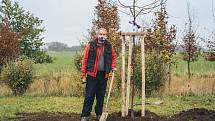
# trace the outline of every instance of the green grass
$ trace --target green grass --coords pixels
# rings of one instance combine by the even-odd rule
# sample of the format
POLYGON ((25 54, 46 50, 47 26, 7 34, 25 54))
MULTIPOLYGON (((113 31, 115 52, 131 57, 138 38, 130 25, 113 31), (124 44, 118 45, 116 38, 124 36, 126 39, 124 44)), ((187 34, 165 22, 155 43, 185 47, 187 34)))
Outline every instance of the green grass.
MULTIPOLYGON (((0 117, 15 117, 15 114, 21 112, 40 112, 44 111, 51 112, 71 112, 80 113, 82 109, 83 98, 69 97, 38 97, 24 96, 22 97, 0 97, 0 117)), ((214 96, 191 97, 178 97, 174 96, 174 97, 152 98, 147 98, 147 101, 153 101, 162 100, 164 104, 158 105, 148 105, 147 104, 146 109, 156 113, 160 115, 171 115, 179 112, 183 110, 187 110, 193 108, 205 108, 214 110, 215 108, 215 98, 214 96)), ((121 99, 114 99, 112 98, 110 102, 110 112, 120 111, 121 109, 121 99)), ((136 99, 136 103, 140 103, 142 99, 136 99)), ((142 109, 140 108, 142 107, 138 106, 134 108, 137 110, 142 109)))
MULTIPOLYGON (((192 74, 196 74, 200 75, 200 74, 204 75, 208 75, 215 74, 215 61, 208 61, 203 58, 205 57, 199 56, 197 60, 198 61, 191 62, 190 65, 191 72, 192 74)), ((172 71, 177 74, 182 75, 186 75, 188 72, 187 65, 187 61, 182 60, 183 56, 182 54, 178 53, 177 53, 174 58, 176 59, 176 65, 173 65, 172 67, 172 71)))
POLYGON ((49 55, 54 58, 54 62, 53 63, 39 64, 35 64, 35 72, 37 76, 46 75, 53 72, 53 73, 56 72, 64 71, 65 72, 71 72, 75 70, 74 59, 75 52, 48 52, 49 55))
MULTIPOLYGON (((196 74, 204 74, 202 75, 209 74, 215 74, 215 61, 207 61, 201 58, 202 59, 200 59, 197 61, 192 62, 190 68, 191 66, 191 73, 196 74)), ((182 60, 178 60, 176 64, 177 64, 177 67, 178 68, 174 67, 174 72, 178 74, 183 75, 187 73, 187 62, 182 60)))
POLYGON ((37 97, 25 96, 23 97, 1 97, 0 100, 0 117, 14 117, 16 113, 21 112, 39 112, 43 111, 54 112, 80 112, 81 107, 82 105, 81 103, 83 102, 81 98, 77 98, 73 97, 74 98, 68 97, 37 97))
MULTIPOLYGON (((64 71, 69 72, 76 71, 74 63, 74 58, 75 52, 48 52, 49 54, 50 55, 55 58, 54 63, 46 64, 36 64, 35 67, 36 72, 37 76, 44 75, 46 75, 52 72, 57 72, 64 71)), ((200 59, 197 61, 191 63, 191 73, 198 74, 214 74, 215 72, 215 61, 212 62, 204 60, 201 56, 200 59)), ((173 66, 173 69, 174 73, 181 75, 183 75, 187 74, 187 62, 180 59, 182 55, 178 54, 177 53, 176 58, 178 58, 177 63, 177 67, 173 66)), ((119 56, 119 58, 121 62, 121 58, 119 56)))

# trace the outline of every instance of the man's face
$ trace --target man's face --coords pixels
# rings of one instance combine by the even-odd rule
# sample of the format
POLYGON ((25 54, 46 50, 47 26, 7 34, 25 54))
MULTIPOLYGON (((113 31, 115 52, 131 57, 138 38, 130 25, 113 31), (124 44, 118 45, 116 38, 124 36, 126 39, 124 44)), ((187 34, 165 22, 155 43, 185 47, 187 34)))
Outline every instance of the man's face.
POLYGON ((97 37, 99 41, 99 42, 103 43, 102 42, 107 39, 107 32, 106 31, 101 29, 101 30, 98 31, 97 37))

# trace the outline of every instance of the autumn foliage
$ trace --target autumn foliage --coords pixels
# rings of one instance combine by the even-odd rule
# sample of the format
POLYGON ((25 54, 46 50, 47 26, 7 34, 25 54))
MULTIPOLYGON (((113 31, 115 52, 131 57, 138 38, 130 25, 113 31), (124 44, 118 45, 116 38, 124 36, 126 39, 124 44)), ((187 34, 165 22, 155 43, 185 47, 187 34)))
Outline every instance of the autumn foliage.
POLYGON ((105 1, 99 1, 98 5, 95 8, 95 14, 96 16, 94 20, 93 21, 93 26, 90 32, 92 39, 95 35, 95 30, 98 28, 102 28, 100 27, 107 29, 107 33, 109 41, 111 42, 115 50, 116 54, 120 53, 119 52, 120 46, 121 45, 120 36, 118 32, 117 32, 119 29, 119 21, 118 10, 116 5, 113 5, 105 1))
POLYGON ((188 13, 188 24, 186 29, 185 30, 185 34, 182 39, 183 39, 183 46, 182 46, 184 50, 183 54, 183 58, 186 62, 187 61, 188 76, 190 79, 191 73, 190 63, 196 61, 198 57, 199 53, 197 42, 197 38, 198 39, 195 31, 193 25, 193 20, 190 13, 189 3, 188 5, 188 11, 187 9, 188 13))
POLYGON ((160 55, 163 62, 166 63, 171 63, 175 60, 173 60, 173 56, 175 55, 175 50, 176 46, 177 45, 172 42, 176 39, 176 34, 177 30, 175 25, 170 26, 170 28, 167 28, 167 22, 168 24, 167 18, 168 18, 166 10, 165 5, 161 4, 161 6, 160 11, 158 11, 155 13, 156 19, 153 27, 147 30, 147 34, 145 40, 145 44, 146 52, 149 53, 154 52, 159 55, 160 55))
POLYGON ((24 8, 20 6, 18 2, 14 2, 10 0, 2 0, 0 6, 1 9, 0 10, 1 15, 2 15, 8 18, 9 28, 10 26, 11 31, 19 33, 22 33, 22 38, 20 38, 21 40, 19 44, 19 47, 22 48, 22 52, 20 54, 28 57, 34 60, 35 63, 49 63, 53 62, 52 57, 49 56, 46 51, 42 50, 42 48, 40 48, 44 45, 43 38, 41 36, 45 29, 44 27, 41 27, 43 21, 39 18, 34 16, 34 14, 30 13, 31 12, 25 10, 24 8))
POLYGON ((212 37, 211 35, 207 42, 207 46, 209 50, 209 52, 207 52, 207 57, 205 58, 209 61, 215 61, 215 34, 213 31, 212 33, 212 37))
POLYGON ((18 33, 10 31, 9 24, 8 20, 6 19, 4 19, 1 24, 0 37, 0 62, 1 66, 3 64, 10 59, 14 58, 18 56, 20 54, 21 50, 18 46, 18 45, 20 42, 20 35, 18 33))

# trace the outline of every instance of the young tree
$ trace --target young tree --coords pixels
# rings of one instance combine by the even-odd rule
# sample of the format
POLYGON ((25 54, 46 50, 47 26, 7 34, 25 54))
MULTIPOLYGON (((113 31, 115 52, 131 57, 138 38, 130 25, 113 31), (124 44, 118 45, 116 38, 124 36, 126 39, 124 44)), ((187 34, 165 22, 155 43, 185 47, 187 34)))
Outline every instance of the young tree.
MULTIPOLYGON (((209 52, 207 52, 207 58, 206 59, 210 61, 215 61, 215 31, 212 31, 211 34, 207 40, 207 43, 206 43, 209 50, 209 52)), ((214 6, 213 0, 212 1, 212 14, 214 25, 215 23, 215 19, 214 8, 213 4, 214 6)))
POLYGON ((207 52, 207 58, 205 58, 209 61, 215 61, 215 34, 213 31, 207 40, 207 44, 206 42, 207 46, 208 50, 209 48, 209 52, 207 52))
POLYGON ((3 65, 4 64, 9 60, 14 58, 18 56, 19 56, 21 50, 18 46, 18 45, 20 42, 20 34, 19 34, 15 32, 11 32, 9 26, 9 21, 7 19, 3 19, 2 24, 1 22, 0 35, 0 71, 1 73, 1 69, 3 65))
MULTIPOLYGON (((137 30, 137 29, 141 28, 136 22, 137 18, 141 16, 140 15, 146 14, 152 12, 152 10, 161 5, 158 4, 160 1, 163 2, 163 0, 154 0, 147 4, 143 5, 139 5, 140 1, 136 0, 132 0, 132 4, 131 5, 127 5, 123 4, 120 0, 118 0, 119 4, 119 6, 125 9, 129 9, 130 13, 123 12, 132 17, 132 22, 128 22, 133 24, 133 31, 136 32, 137 30)), ((133 38, 133 46, 134 44, 132 51, 132 71, 133 75, 131 76, 132 84, 132 92, 131 97, 132 95, 131 102, 131 116, 134 121, 134 109, 133 111, 134 105, 134 99, 135 91, 134 93, 135 85, 135 78, 138 77, 134 74, 138 74, 135 72, 138 72, 137 64, 137 60, 138 58, 137 53, 140 47, 139 45, 140 45, 137 38, 134 35, 133 38)), ((142 105, 142 109, 141 116, 144 116, 145 114, 145 110, 144 105, 142 105)), ((145 94, 145 90, 142 90, 142 101, 143 103, 144 102, 145 94)))
POLYGON ((187 9, 188 15, 188 27, 189 28, 185 29, 185 34, 183 38, 183 43, 184 43, 182 47, 183 47, 184 50, 183 55, 184 60, 187 61, 188 76, 190 79, 191 74, 190 65, 191 62, 196 61, 199 53, 197 45, 197 37, 195 31, 193 29, 193 19, 191 17, 189 5, 188 3, 188 11, 187 9))
MULTIPOLYGON (((168 69, 160 70, 161 72, 165 72, 165 70, 168 74, 168 78, 169 84, 170 86, 171 76, 171 65, 175 63, 174 56, 176 54, 175 51, 176 44, 173 43, 173 42, 176 38, 176 29, 175 25, 170 26, 170 28, 168 28, 168 15, 166 9, 166 4, 162 1, 161 0, 160 6, 160 10, 159 10, 155 13, 156 19, 154 25, 154 26, 151 30, 149 29, 146 39, 146 43, 145 41, 146 47, 145 46, 146 50, 149 53, 155 52, 156 56, 161 58, 162 61, 161 61, 160 65, 164 65, 168 66, 168 69)), ((165 77, 164 79, 161 78, 158 82, 163 83, 161 82, 167 81, 165 77)), ((161 73, 160 75, 162 75, 161 73)))
POLYGON ((13 3, 12 4, 11 0, 2 0, 1 9, 2 16, 6 16, 7 17, 9 21, 10 29, 14 32, 22 32, 23 34, 22 40, 20 41, 19 46, 21 49, 22 47, 22 52, 21 54, 33 59, 36 63, 52 62, 52 59, 45 51, 41 50, 41 46, 45 43, 43 43, 43 39, 41 36, 41 34, 45 31, 44 28, 41 28, 42 20, 41 21, 38 17, 34 17, 34 15, 29 12, 24 10, 17 2, 13 3))

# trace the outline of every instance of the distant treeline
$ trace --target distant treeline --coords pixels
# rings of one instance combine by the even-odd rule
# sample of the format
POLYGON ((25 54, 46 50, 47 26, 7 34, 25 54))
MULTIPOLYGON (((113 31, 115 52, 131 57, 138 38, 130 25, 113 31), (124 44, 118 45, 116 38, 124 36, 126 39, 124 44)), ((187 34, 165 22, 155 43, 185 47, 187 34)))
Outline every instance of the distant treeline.
MULTIPOLYGON (((207 48, 206 47, 198 46, 197 46, 197 49, 201 52, 209 52, 211 50, 207 48)), ((175 47, 175 51, 178 52, 184 52, 184 48, 182 46, 184 45, 178 45, 175 47)))
POLYGON ((46 43, 44 49, 48 51, 80 51, 81 50, 81 46, 75 46, 69 47, 67 44, 59 42, 49 42, 51 43, 46 43))

